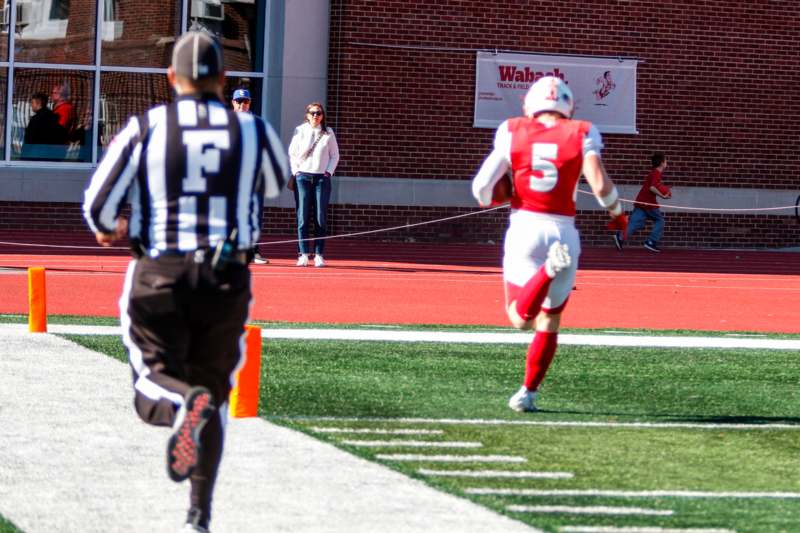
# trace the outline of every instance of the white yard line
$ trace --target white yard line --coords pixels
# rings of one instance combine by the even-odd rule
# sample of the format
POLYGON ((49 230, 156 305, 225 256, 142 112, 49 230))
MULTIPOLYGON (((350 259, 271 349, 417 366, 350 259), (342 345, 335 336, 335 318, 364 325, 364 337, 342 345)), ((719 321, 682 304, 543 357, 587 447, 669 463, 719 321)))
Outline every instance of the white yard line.
POLYGON ((411 418, 347 417, 299 417, 290 419, 300 422, 304 421, 331 422, 360 422, 418 424, 424 424, 476 426, 529 426, 552 427, 589 428, 653 429, 691 429, 716 430, 720 429, 731 430, 800 430, 800 424, 784 424, 778 423, 768 424, 702 423, 658 422, 610 422, 588 421, 553 421, 505 419, 445 419, 411 418))
POLYGON ((724 498, 747 499, 800 499, 800 493, 794 492, 742 492, 674 490, 629 491, 621 490, 573 490, 569 489, 561 490, 521 489, 488 488, 467 488, 463 491, 468 494, 481 495, 515 496, 552 497, 609 497, 632 498, 660 498, 664 497, 687 498, 724 498))
POLYGON ((526 457, 515 456, 493 455, 434 455, 412 454, 378 454, 374 457, 383 460, 405 462, 439 462, 462 463, 523 463, 527 461, 526 457))
POLYGON ((313 432, 335 434, 365 434, 388 435, 440 435, 444 434, 444 430, 434 429, 382 429, 360 428, 347 428, 325 427, 310 427, 313 432))
POLYGON ((435 441, 394 440, 341 440, 340 442, 347 445, 361 447, 388 447, 431 448, 478 448, 482 447, 482 443, 478 442, 451 441, 447 442, 435 441))
POLYGON ((681 529, 662 527, 625 527, 603 526, 565 526, 557 529, 566 533, 737 533, 732 529, 717 529, 695 528, 681 529))
POLYGON ((511 505, 506 507, 507 511, 525 513, 549 513, 572 514, 611 515, 631 515, 654 516, 671 516, 675 512, 671 510, 664 510, 630 507, 592 506, 539 506, 517 505, 511 505))
POLYGON ((531 479, 569 479, 574 477, 574 473, 566 472, 523 471, 482 470, 434 470, 421 468, 416 471, 422 475, 436 477, 452 477, 475 478, 508 478, 531 479))
MULTIPOLYGON (((266 339, 336 340, 378 341, 387 342, 430 342, 496 344, 530 344, 533 333, 514 333, 431 331, 347 329, 310 329, 264 328, 261 335, 266 339)), ((705 337, 695 336, 598 335, 594 334, 559 334, 559 345, 617 346, 626 347, 758 349, 800 350, 800 340, 786 339, 736 338, 713 336, 705 337)), ((52 323, 48 327, 49 333, 66 334, 99 335, 121 335, 121 329, 115 326, 61 325, 52 323)), ((27 324, 2 324, 0 328, 6 328, 17 331, 27 331, 27 324)))

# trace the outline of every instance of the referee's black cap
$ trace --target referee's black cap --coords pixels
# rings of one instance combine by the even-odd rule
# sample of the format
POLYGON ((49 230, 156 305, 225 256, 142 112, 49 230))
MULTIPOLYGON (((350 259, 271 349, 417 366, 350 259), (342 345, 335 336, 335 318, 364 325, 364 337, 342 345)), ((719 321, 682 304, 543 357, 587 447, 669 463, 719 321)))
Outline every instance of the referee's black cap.
POLYGON ((218 40, 212 35, 204 31, 189 31, 180 37, 174 47, 172 57, 172 67, 176 74, 192 80, 197 80, 217 76, 224 71, 222 48, 218 40))

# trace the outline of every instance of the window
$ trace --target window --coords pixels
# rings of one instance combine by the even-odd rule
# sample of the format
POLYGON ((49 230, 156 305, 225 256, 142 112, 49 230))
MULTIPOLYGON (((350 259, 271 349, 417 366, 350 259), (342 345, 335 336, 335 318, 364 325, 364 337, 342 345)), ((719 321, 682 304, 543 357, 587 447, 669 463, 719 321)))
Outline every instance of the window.
POLYGON ((255 2, 251 0, 192 0, 188 14, 187 29, 203 29, 220 37, 224 44, 226 70, 234 72, 243 72, 260 71, 263 63, 263 41, 265 34, 265 2, 255 2))
POLYGON ((181 7, 180 2, 172 1, 146 2, 103 0, 105 9, 102 34, 101 52, 102 64, 106 66, 122 66, 160 68, 166 68, 170 65, 172 50, 177 36, 180 32, 180 21, 181 7))
MULTIPOLYGON (((205 29, 219 36, 223 45, 228 76, 224 90, 225 102, 230 106, 233 89, 249 89, 251 96, 251 113, 262 114, 265 108, 262 96, 265 74, 262 69, 267 2, 259 0, 160 0, 156 2, 133 0, 17 0, 13 14, 10 0, 0 0, 3 11, 0 32, 0 166, 36 166, 37 162, 68 162, 77 167, 96 165, 110 142, 132 116, 141 114, 156 104, 172 101, 173 94, 165 75, 177 37, 184 29, 205 29), (8 62, 13 49, 14 63, 8 62)), ((61 175, 57 172, 50 175, 57 181, 61 175)))
POLYGON ((92 93, 94 73, 51 69, 16 69, 14 75, 14 93, 12 97, 11 157, 15 160, 91 162, 93 91, 92 93))
POLYGON ((96 9, 95 3, 85 0, 16 0, 15 61, 57 64, 90 64, 94 62, 96 9))
POLYGON ((145 113, 152 105, 171 101, 173 94, 167 83, 166 76, 160 73, 156 74, 127 72, 107 72, 101 74, 100 93, 100 100, 98 108, 98 123, 99 137, 98 141, 102 152, 106 149, 111 140, 125 125, 131 117, 145 113))

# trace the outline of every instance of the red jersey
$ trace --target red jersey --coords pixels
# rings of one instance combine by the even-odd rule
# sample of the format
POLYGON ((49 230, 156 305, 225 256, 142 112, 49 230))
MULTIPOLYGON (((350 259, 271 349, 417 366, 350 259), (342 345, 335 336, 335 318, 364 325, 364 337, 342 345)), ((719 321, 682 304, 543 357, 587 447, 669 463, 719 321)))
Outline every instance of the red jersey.
POLYGON ((69 134, 76 128, 76 119, 73 104, 67 101, 58 103, 53 109, 53 111, 58 117, 58 122, 67 132, 69 134))
POLYGON ((511 201, 511 208, 544 213, 574 216, 576 211, 575 202, 577 184, 582 172, 584 139, 592 126, 589 122, 563 119, 547 125, 531 118, 520 117, 508 120, 508 127, 511 134, 510 159, 514 182, 514 195, 511 201))
POLYGON ((646 178, 635 200, 634 206, 644 210, 653 210, 659 207, 656 194, 651 191, 652 186, 666 196, 669 192, 669 188, 664 185, 662 181, 662 172, 657 169, 652 169, 646 178))

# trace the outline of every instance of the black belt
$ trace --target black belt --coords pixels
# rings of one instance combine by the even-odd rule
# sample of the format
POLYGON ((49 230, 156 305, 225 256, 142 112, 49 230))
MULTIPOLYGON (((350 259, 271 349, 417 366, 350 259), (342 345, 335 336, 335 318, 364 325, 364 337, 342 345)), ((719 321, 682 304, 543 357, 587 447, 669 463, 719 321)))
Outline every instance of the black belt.
MULTIPOLYGON (((146 255, 150 258, 155 259, 163 257, 182 258, 193 261, 195 263, 200 264, 211 260, 214 254, 214 249, 199 249, 191 251, 167 250, 149 249, 146 255)), ((251 251, 240 250, 231 254, 228 262, 244 265, 249 264, 252 255, 251 251)))

